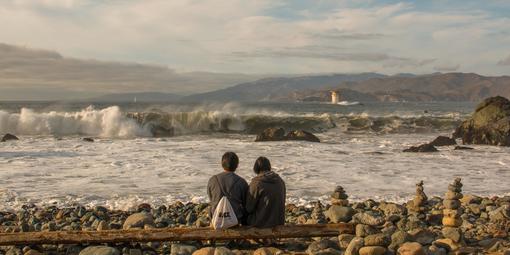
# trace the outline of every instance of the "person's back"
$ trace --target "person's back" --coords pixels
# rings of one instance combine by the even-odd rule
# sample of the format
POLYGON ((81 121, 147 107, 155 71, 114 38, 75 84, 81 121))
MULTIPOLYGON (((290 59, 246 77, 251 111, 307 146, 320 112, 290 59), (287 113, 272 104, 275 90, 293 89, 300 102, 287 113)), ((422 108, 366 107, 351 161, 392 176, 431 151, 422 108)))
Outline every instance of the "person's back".
POLYGON ((255 163, 254 170, 257 176, 253 178, 249 186, 248 195, 246 199, 246 208, 248 215, 248 225, 258 227, 272 227, 285 224, 285 211, 286 189, 285 184, 279 175, 272 171, 269 160, 261 156, 255 163))
POLYGON ((245 221, 245 217, 246 215, 244 207, 246 195, 248 188, 247 182, 242 178, 233 172, 237 169, 238 163, 238 158, 236 154, 232 152, 228 152, 223 155, 222 161, 222 165, 225 171, 213 176, 209 179, 207 190, 210 201, 210 215, 212 216, 220 200, 223 196, 227 197, 240 223, 245 221))

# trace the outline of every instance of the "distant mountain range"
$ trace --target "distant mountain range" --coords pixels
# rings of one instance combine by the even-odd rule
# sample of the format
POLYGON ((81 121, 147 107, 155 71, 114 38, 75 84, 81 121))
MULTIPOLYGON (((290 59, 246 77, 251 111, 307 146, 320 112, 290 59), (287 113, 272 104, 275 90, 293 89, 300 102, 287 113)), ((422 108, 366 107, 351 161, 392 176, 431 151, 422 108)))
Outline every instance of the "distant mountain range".
POLYGON ((108 94, 103 96, 87 99, 87 101, 98 102, 132 102, 136 101, 137 102, 173 102, 179 100, 181 96, 174 94, 169 93, 151 92, 141 92, 137 93, 124 93, 108 94))
POLYGON ((314 75, 298 77, 267 78, 240 84, 227 88, 205 93, 201 93, 183 97, 172 94, 156 93, 134 93, 114 94, 101 97, 102 101, 132 101, 135 96, 138 101, 153 102, 159 101, 172 102, 223 102, 234 101, 245 102, 268 101, 330 101, 330 90, 338 90, 342 96, 342 100, 355 101, 479 101, 486 97, 498 95, 510 97, 510 76, 488 77, 470 73, 437 73, 426 75, 400 74, 391 76, 375 73, 363 73, 359 74, 344 74, 314 75))

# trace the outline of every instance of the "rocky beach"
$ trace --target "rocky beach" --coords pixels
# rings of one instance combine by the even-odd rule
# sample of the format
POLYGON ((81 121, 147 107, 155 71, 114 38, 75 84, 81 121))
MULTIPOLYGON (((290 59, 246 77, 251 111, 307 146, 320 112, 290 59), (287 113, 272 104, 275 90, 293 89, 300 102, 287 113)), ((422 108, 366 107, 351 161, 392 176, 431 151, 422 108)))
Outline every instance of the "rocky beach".
MULTIPOLYGON (((193 254, 305 254, 314 255, 323 254, 369 255, 398 254, 407 255, 418 254, 510 254, 510 248, 510 197, 482 197, 462 193, 462 184, 460 179, 455 179, 445 190, 444 197, 426 197, 426 185, 422 182, 417 183, 415 198, 403 204, 380 201, 368 200, 357 202, 350 202, 346 191, 341 187, 337 187, 332 191, 330 203, 324 204, 318 202, 312 203, 308 206, 286 205, 286 224, 349 223, 355 225, 354 233, 325 238, 281 239, 270 245, 260 244, 249 240, 234 242, 160 242, 101 245, 27 245, 0 247, 1 252, 8 255, 21 254, 29 255, 42 254, 112 255, 117 254, 174 254, 178 255, 193 254)), ((184 228, 207 227, 209 223, 208 213, 208 204, 177 203, 165 206, 153 207, 148 204, 141 204, 129 211, 110 210, 101 206, 87 208, 82 206, 59 208, 55 206, 39 207, 28 204, 15 212, 0 212, 1 232, 6 233, 14 232, 53 231, 101 231, 118 229, 184 228)))

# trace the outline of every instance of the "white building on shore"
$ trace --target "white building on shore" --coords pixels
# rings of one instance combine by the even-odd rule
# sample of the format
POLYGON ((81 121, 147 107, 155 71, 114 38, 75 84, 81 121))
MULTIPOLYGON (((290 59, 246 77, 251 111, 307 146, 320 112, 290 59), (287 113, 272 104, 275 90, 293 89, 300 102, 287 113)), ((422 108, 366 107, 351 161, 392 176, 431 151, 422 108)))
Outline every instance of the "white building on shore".
POLYGON ((331 103, 334 104, 338 104, 340 96, 340 93, 337 91, 330 91, 331 93, 331 103))

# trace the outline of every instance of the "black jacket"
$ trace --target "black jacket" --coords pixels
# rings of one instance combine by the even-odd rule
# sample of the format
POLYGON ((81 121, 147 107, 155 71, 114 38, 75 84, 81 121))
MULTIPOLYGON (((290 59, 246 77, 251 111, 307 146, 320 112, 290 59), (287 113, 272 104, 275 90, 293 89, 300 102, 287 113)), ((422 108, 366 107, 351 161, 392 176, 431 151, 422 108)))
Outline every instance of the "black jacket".
POLYGON ((285 211, 286 189, 284 181, 280 177, 279 175, 272 171, 268 172, 262 173, 253 178, 249 186, 248 195, 246 199, 246 210, 248 214, 248 225, 258 227, 272 227, 285 224, 285 211))
POLYGON ((233 172, 224 172, 213 176, 209 179, 207 191, 210 201, 210 217, 213 215, 217 205, 222 197, 226 196, 231 204, 239 222, 240 223, 244 223, 246 216, 244 205, 247 192, 248 186, 247 182, 242 178, 233 172))

